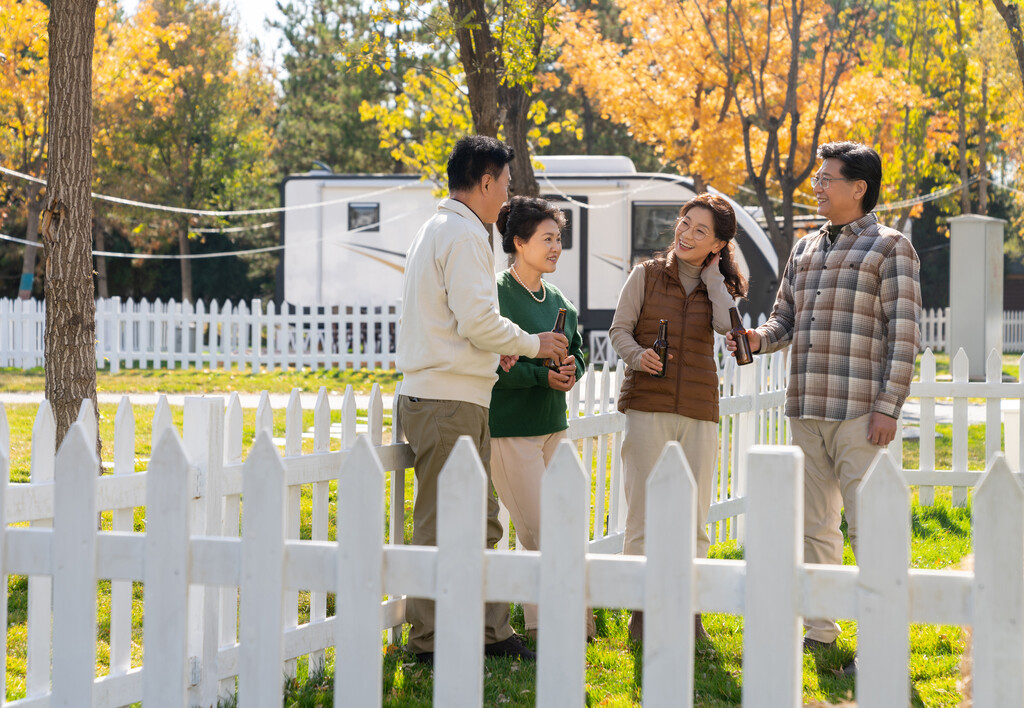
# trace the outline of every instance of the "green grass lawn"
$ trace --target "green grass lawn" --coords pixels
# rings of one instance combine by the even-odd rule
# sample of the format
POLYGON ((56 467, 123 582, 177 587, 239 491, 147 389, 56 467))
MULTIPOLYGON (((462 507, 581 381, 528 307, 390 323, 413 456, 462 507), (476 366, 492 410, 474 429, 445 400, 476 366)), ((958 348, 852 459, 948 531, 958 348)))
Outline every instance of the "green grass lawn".
MULTIPOLYGON (((315 393, 324 385, 330 394, 341 394, 350 383, 356 393, 369 393, 374 383, 379 383, 384 393, 393 393, 400 376, 393 370, 369 370, 365 369, 328 370, 292 369, 280 371, 264 370, 257 374, 247 372, 212 370, 125 370, 115 374, 103 370, 97 371, 97 390, 101 393, 229 393, 234 391, 256 393, 266 390, 270 393, 289 393, 295 388, 315 393)), ((2 368, 0 372, 0 392, 28 392, 45 390, 45 378, 43 369, 26 370, 2 368)))
MULTIPOLYGON (((199 390, 213 392, 272 390, 285 393, 296 387, 315 392, 321 384, 339 393, 350 383, 361 392, 368 392, 374 380, 393 392, 395 377, 391 372, 350 371, 337 375, 293 371, 258 375, 198 372, 127 372, 115 375, 100 373, 99 390, 118 392, 151 391, 182 392, 199 390)), ((627 639, 628 612, 615 609, 598 609, 598 639, 587 647, 587 705, 638 706, 642 695, 642 654, 627 639)), ((958 664, 964 641, 960 627, 916 625, 910 629, 913 706, 958 706, 958 664)), ((742 687, 742 617, 709 613, 704 619, 712 640, 695 655, 695 706, 740 706, 742 687)), ((911 506, 913 568, 954 568, 970 550, 970 508, 952 508, 947 490, 938 491, 934 507, 911 506)), ((804 699, 838 702, 853 695, 854 679, 836 675, 835 671, 855 655, 855 622, 840 622, 844 632, 835 648, 815 655, 804 653, 804 699)), ((383 652, 383 695, 385 706, 430 706, 433 680, 430 670, 410 661, 404 652, 387 646, 383 652)), ((488 658, 485 662, 485 705, 531 706, 535 704, 535 665, 488 658)), ((7 700, 24 697, 27 584, 25 577, 9 577, 7 700)), ((321 706, 333 704, 333 651, 329 650, 326 671, 310 673, 305 661, 299 661, 299 679, 287 684, 285 706, 321 706)), ((28 481, 32 422, 38 408, 34 405, 6 406, 12 441, 12 481, 28 481)), ((103 581, 98 588, 97 674, 106 674, 109 661, 109 582, 103 581)), ((137 469, 145 469, 150 447, 152 407, 136 406, 137 469)), ((43 373, 4 370, 0 372, 0 391, 41 390, 43 373)), ((141 664, 143 586, 137 583, 133 587, 133 667, 141 664)), ((969 435, 970 467, 983 469, 984 426, 972 426, 969 435)), ((939 426, 936 448, 936 467, 949 467, 951 457, 950 426, 939 426)), ((101 405, 99 423, 103 440, 112 441, 115 405, 101 405)), ((732 541, 712 546, 712 557, 742 559, 742 548, 732 541)), ((310 538, 311 502, 308 486, 302 495, 302 537, 310 538)), ((916 467, 918 443, 910 440, 904 442, 905 466, 916 467)), ((255 410, 244 410, 245 449, 251 444, 255 410)), ((284 409, 274 412, 275 436, 284 437, 284 409)), ((308 595, 300 594, 300 622, 308 618, 308 595)), ((411 501, 405 507, 407 539, 411 532, 411 501)), ((522 632, 521 610, 514 608, 513 625, 522 632)), ((412 498, 412 472, 406 478, 406 499, 412 498)), ((175 424, 181 426, 182 408, 172 407, 175 424)), ((304 412, 304 429, 312 425, 313 411, 304 412)), ((104 445, 104 460, 112 460, 112 445, 104 445)), ((304 450, 312 450, 312 440, 303 440, 304 450)), ((140 531, 143 523, 141 511, 135 515, 140 531)), ((331 539, 334 530, 332 483, 331 539)), ((333 614, 333 596, 329 597, 328 613, 333 614)), ((847 546, 846 563, 854 562, 847 546)), ((108 513, 103 522, 109 529, 108 513)))

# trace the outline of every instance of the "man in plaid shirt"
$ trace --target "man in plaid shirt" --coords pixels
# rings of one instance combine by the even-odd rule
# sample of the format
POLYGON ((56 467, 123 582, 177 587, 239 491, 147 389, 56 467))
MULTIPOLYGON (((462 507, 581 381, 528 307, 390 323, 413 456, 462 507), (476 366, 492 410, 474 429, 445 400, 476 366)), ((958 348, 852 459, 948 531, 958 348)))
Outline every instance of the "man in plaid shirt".
MULTIPOLYGON (((877 203, 882 176, 881 159, 874 149, 851 141, 820 145, 817 155, 823 162, 811 181, 818 204, 818 213, 829 220, 817 233, 798 240, 790 255, 772 314, 763 326, 746 332, 752 352, 770 353, 791 345, 786 410, 794 443, 801 447, 805 456, 804 495, 804 556, 807 563, 842 564, 841 511, 845 508, 850 543, 857 554, 857 489, 879 449, 893 441, 901 409, 909 390, 920 338, 918 325, 921 307, 918 257, 910 241, 897 231, 882 225, 871 211, 877 203)), ((814 649, 832 645, 841 631, 833 619, 805 619, 804 647, 814 649)), ((728 335, 728 349, 736 349, 728 335)))

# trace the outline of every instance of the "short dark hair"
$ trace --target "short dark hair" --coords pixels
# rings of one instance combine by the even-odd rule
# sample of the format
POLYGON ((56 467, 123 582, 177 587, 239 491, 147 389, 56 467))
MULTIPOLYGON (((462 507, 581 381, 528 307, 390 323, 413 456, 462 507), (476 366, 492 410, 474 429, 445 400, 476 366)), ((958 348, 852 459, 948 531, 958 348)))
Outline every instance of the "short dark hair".
POLYGON ((862 202, 862 208, 865 213, 872 211, 877 204, 882 178, 882 165, 880 155, 872 148, 860 143, 848 141, 821 144, 816 152, 819 159, 835 159, 841 162, 840 171, 842 176, 848 179, 865 181, 867 186, 862 202))
POLYGON ((513 150, 506 144, 494 138, 480 135, 472 135, 461 138, 455 145, 447 161, 448 191, 458 191, 475 188, 480 182, 484 174, 489 174, 496 178, 500 175, 504 167, 511 162, 514 156, 513 150))
POLYGON ((502 237, 502 247, 504 252, 513 256, 516 252, 514 240, 516 236, 525 241, 530 241, 539 224, 549 219, 554 220, 560 230, 565 227, 566 220, 561 210, 540 197, 513 196, 511 200, 502 206, 496 224, 497 228, 502 237))

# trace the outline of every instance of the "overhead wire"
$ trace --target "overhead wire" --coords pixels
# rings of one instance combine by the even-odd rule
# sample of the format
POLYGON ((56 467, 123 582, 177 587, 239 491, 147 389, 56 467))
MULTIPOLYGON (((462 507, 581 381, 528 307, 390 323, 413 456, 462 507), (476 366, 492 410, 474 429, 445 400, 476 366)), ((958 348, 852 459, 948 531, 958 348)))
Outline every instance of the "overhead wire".
MULTIPOLYGON (((191 254, 144 254, 93 250, 91 255, 112 258, 123 258, 143 260, 190 260, 207 259, 281 251, 290 248, 298 248, 320 243, 326 240, 323 236, 295 241, 289 243, 266 247, 213 253, 191 254)), ((377 229, 382 225, 396 221, 423 210, 413 209, 392 216, 384 220, 349 230, 349 233, 360 233, 371 232, 377 229)), ((35 248, 41 248, 44 244, 0 233, 0 240, 11 242, 35 248)))
MULTIPOLYGON (((299 205, 238 210, 204 210, 155 204, 95 193, 90 193, 93 198, 111 203, 160 211, 197 216, 225 217, 275 214, 358 201, 408 188, 409 184, 401 184, 355 196, 299 205)), ((43 179, 1 166, 0 173, 11 175, 27 181, 45 185, 47 181, 43 179)))

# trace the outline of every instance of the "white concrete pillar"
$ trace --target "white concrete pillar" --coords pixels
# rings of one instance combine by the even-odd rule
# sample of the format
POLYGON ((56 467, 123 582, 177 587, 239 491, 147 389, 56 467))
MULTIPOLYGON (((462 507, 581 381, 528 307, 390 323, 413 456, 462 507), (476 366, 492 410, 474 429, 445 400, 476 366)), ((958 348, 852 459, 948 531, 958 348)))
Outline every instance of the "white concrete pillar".
POLYGON ((969 375, 971 379, 984 379, 987 356, 992 349, 1002 353, 1003 301, 1003 245, 1005 221, 985 216, 970 214, 949 218, 951 233, 949 352, 952 358, 961 347, 969 357, 969 375))

